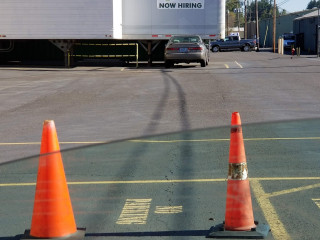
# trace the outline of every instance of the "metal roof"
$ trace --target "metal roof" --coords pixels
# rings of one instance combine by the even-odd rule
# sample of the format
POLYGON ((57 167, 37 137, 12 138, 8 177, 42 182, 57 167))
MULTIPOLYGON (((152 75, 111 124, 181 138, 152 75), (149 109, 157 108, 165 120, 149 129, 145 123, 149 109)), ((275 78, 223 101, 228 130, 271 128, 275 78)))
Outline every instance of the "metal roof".
POLYGON ((306 19, 309 18, 318 17, 318 12, 319 10, 318 9, 314 11, 300 17, 293 19, 296 20, 306 19))

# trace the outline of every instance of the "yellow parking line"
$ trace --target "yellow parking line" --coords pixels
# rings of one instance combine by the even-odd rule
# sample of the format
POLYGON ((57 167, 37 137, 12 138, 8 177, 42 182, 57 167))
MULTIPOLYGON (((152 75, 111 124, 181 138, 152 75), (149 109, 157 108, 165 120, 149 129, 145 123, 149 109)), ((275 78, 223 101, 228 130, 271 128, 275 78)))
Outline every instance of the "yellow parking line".
MULTIPOLYGON (((82 185, 101 184, 148 184, 167 183, 195 183, 214 182, 224 182, 228 180, 226 179, 185 179, 183 180, 142 180, 122 181, 104 181, 84 182, 71 182, 67 184, 72 185, 82 185)), ((1 183, 0 185, 1 187, 1 183)))
MULTIPOLYGON (((94 185, 113 184, 147 184, 168 183, 193 183, 214 182, 223 182, 228 180, 226 179, 187 179, 183 180, 142 180, 122 181, 103 181, 73 182, 68 182, 68 185, 94 185)), ((0 183, 0 187, 6 187, 25 186, 33 186, 37 184, 35 183, 2 183, 1 185, 0 183)))
POLYGON ((224 63, 225 68, 229 69, 230 68, 229 65, 225 64, 224 63))
MULTIPOLYGON (((76 182, 68 182, 68 185, 93 185, 114 184, 152 184, 173 183, 199 183, 220 182, 226 182, 228 178, 219 178, 217 179, 187 179, 165 180, 142 180, 120 181, 98 181, 76 182)), ((286 180, 290 181, 303 180, 320 180, 320 177, 275 177, 273 178, 250 178, 250 181, 279 181, 286 180)), ((33 186, 37 184, 35 183, 2 183, 1 182, 0 187, 8 187, 33 186)), ((317 185, 316 183, 316 187, 318 187, 317 185)))
MULTIPOLYGON (((139 139, 127 140, 128 142, 143 143, 169 143, 190 142, 212 142, 227 141, 231 140, 228 138, 223 138, 219 139, 197 139, 189 140, 185 139, 177 140, 155 140, 139 139)), ((293 137, 291 138, 245 138, 244 141, 270 141, 289 140, 320 140, 320 137, 299 137, 295 138, 293 137)), ((113 143, 109 141, 89 141, 77 142, 73 142, 69 141, 71 142, 60 142, 61 145, 66 144, 81 144, 85 145, 86 144, 90 145, 91 144, 96 144, 113 143)), ((0 143, 0 146, 21 145, 39 145, 42 143, 40 142, 3 142, 5 143, 0 143)))
MULTIPOLYGON (((275 240, 289 240, 291 239, 270 200, 270 197, 274 197, 282 195, 315 188, 319 188, 320 184, 315 184, 271 193, 267 193, 264 191, 260 181, 269 181, 292 180, 320 180, 320 177, 275 177, 271 178, 250 178, 250 182, 253 193, 264 215, 272 230, 272 233, 275 240)), ((105 184, 149 184, 172 183, 193 183, 216 182, 226 182, 228 179, 221 178, 219 179, 193 179, 171 180, 147 180, 125 181, 103 181, 81 182, 69 182, 68 185, 82 185, 105 184)), ((144 199, 145 202, 140 204, 145 204, 145 206, 139 206, 139 209, 135 206, 140 212, 133 212, 129 209, 132 204, 131 199, 128 204, 124 207, 123 212, 119 218, 117 224, 145 224, 149 211, 151 199, 144 199)), ((0 187, 6 187, 35 186, 35 183, 5 183, 0 185, 0 187)), ((319 199, 313 199, 314 201, 319 199)))
MULTIPOLYGON (((223 141, 227 141, 231 140, 227 138, 225 139, 202 139, 184 140, 143 140, 145 139, 138 140, 140 139, 134 140, 129 140, 130 142, 145 143, 168 143, 187 142, 208 142, 223 141)), ((245 138, 244 141, 269 141, 288 140, 320 140, 320 137, 300 137, 298 138, 245 138)))
POLYGON ((158 214, 173 214, 182 213, 183 211, 183 206, 156 206, 156 208, 155 213, 158 214))
POLYGON ((3 183, 5 184, 0 184, 0 187, 13 187, 17 186, 15 187, 28 186, 34 186, 37 184, 35 183, 3 183))
POLYGON ((40 145, 40 142, 22 142, 18 143, 0 143, 0 146, 11 145, 40 145))
MULTIPOLYGON (((42 143, 40 142, 20 142, 16 143, 10 142, 12 143, 8 142, 10 143, 0 143, 0 146, 4 146, 17 145, 39 145, 42 143)), ((95 144, 110 143, 106 141, 105 142, 101 141, 88 141, 86 142, 60 142, 59 141, 60 145, 65 144, 95 144)))
POLYGON ((267 193, 266 192, 265 197, 272 197, 288 194, 301 191, 317 188, 319 188, 320 186, 320 184, 314 184, 312 185, 304 186, 296 188, 288 189, 276 192, 271 193, 267 193))
POLYGON ((241 68, 243 68, 243 66, 236 61, 234 62, 241 68))
POLYGON ((320 140, 320 137, 299 137, 295 138, 253 138, 243 139, 246 141, 261 141, 276 140, 320 140))
POLYGON ((316 205, 316 206, 320 208, 320 199, 312 199, 316 205))
POLYGON ((193 140, 129 140, 130 142, 143 143, 171 143, 188 142, 206 142, 223 141, 228 141, 231 139, 197 139, 193 140))
MULTIPOLYGON (((319 188, 320 184, 316 184, 270 193, 265 192, 260 182, 263 181, 298 180, 320 180, 320 177, 274 177, 272 178, 250 178, 250 184, 254 195, 264 215, 272 230, 272 233, 275 240, 289 240, 291 239, 282 222, 281 222, 276 210, 271 203, 270 198, 282 195, 315 188, 319 188)), ((126 205, 123 210, 121 217, 119 217, 117 224, 145 224, 150 205, 151 199, 128 199, 126 205), (136 205, 135 207, 141 212, 132 212, 130 207, 136 204, 140 204, 138 209, 136 205)), ((172 183, 190 183, 219 182, 226 182, 228 179, 221 178, 219 179, 198 179, 164 180, 144 180, 122 181, 102 181, 80 182, 69 182, 68 185, 83 185, 106 184, 149 184, 172 183)), ((35 186, 35 183, 2 183, 0 187, 8 187, 35 186)), ((313 199, 314 201, 319 199, 313 199)))
POLYGON ((116 223, 121 225, 142 224, 146 224, 149 211, 152 199, 127 199, 120 216, 116 223))
POLYGON ((259 181, 255 180, 251 181, 251 187, 258 203, 263 212, 266 219, 271 228, 272 234, 275 240, 289 240, 291 239, 279 217, 275 209, 266 195, 259 181))
POLYGON ((280 181, 289 180, 287 181, 294 180, 292 181, 301 180, 320 180, 320 177, 267 177, 263 178, 250 178, 250 180, 268 181, 280 181))
POLYGON ((98 144, 107 143, 111 143, 107 141, 89 141, 87 142, 60 142, 60 144, 98 144))

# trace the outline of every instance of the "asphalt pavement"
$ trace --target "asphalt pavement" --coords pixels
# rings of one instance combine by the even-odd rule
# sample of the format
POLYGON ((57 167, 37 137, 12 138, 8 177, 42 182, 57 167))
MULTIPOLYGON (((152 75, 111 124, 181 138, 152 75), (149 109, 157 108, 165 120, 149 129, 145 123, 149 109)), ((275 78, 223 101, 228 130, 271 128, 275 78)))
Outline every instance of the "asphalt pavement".
POLYGON ((320 129, 319 124, 320 108, 319 59, 312 57, 292 58, 268 52, 222 52, 212 55, 209 67, 201 68, 199 64, 179 65, 166 70, 161 64, 150 68, 92 66, 68 69, 23 67, 1 67, 0 108, 0 162, 22 159, 0 166, 0 217, 1 224, 0 239, 12 239, 30 228, 38 162, 43 120, 53 119, 56 124, 60 144, 77 226, 87 228, 85 239, 204 239, 211 227, 224 221, 227 178, 231 112, 240 111, 248 165, 254 216, 261 224, 266 223, 272 228, 267 239, 318 239, 320 207, 319 183, 320 129))

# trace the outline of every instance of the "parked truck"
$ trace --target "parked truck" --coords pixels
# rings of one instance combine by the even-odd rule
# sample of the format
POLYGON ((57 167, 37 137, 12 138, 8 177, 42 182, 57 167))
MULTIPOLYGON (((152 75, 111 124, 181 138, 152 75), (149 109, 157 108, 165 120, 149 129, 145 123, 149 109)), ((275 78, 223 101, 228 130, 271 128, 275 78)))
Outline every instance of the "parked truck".
POLYGON ((138 58, 146 56, 151 63, 153 53, 160 50, 163 57, 164 45, 172 35, 189 34, 196 34, 209 41, 216 39, 224 38, 225 22, 225 0, 219 0, 27 0, 0 0, 0 59, 18 59, 31 52, 36 53, 51 45, 42 41, 49 41, 64 54, 66 67, 70 65, 72 58, 91 57, 97 57, 104 58, 129 56, 123 49, 127 49, 126 44, 132 44, 136 56, 139 56, 135 49, 143 49, 138 58), (94 54, 86 54, 77 49, 81 48, 96 46, 94 54), (113 54, 116 49, 122 49, 123 55, 109 54, 109 49, 113 54), (97 51, 98 46, 106 47, 102 52, 97 51))
POLYGON ((237 33, 235 33, 228 36, 224 39, 219 39, 221 40, 211 42, 210 47, 212 51, 213 52, 217 52, 223 50, 239 50, 246 51, 246 52, 256 48, 257 47, 255 39, 241 39, 240 35, 237 33))
POLYGON ((292 33, 286 33, 282 35, 283 41, 283 45, 284 49, 289 49, 289 50, 293 48, 295 44, 295 35, 292 33))

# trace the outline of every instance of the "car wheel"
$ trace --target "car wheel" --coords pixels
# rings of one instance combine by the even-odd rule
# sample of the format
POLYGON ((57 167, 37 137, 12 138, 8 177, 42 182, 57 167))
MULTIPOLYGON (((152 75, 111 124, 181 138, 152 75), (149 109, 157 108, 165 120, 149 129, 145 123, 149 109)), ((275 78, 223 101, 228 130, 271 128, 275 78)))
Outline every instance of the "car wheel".
POLYGON ((206 67, 206 65, 207 65, 205 60, 202 60, 200 61, 201 67, 206 67))
POLYGON ((212 48, 212 52, 219 52, 220 50, 219 46, 213 46, 212 48))
POLYGON ((243 51, 248 52, 250 50, 250 46, 249 45, 245 45, 243 48, 243 51))

